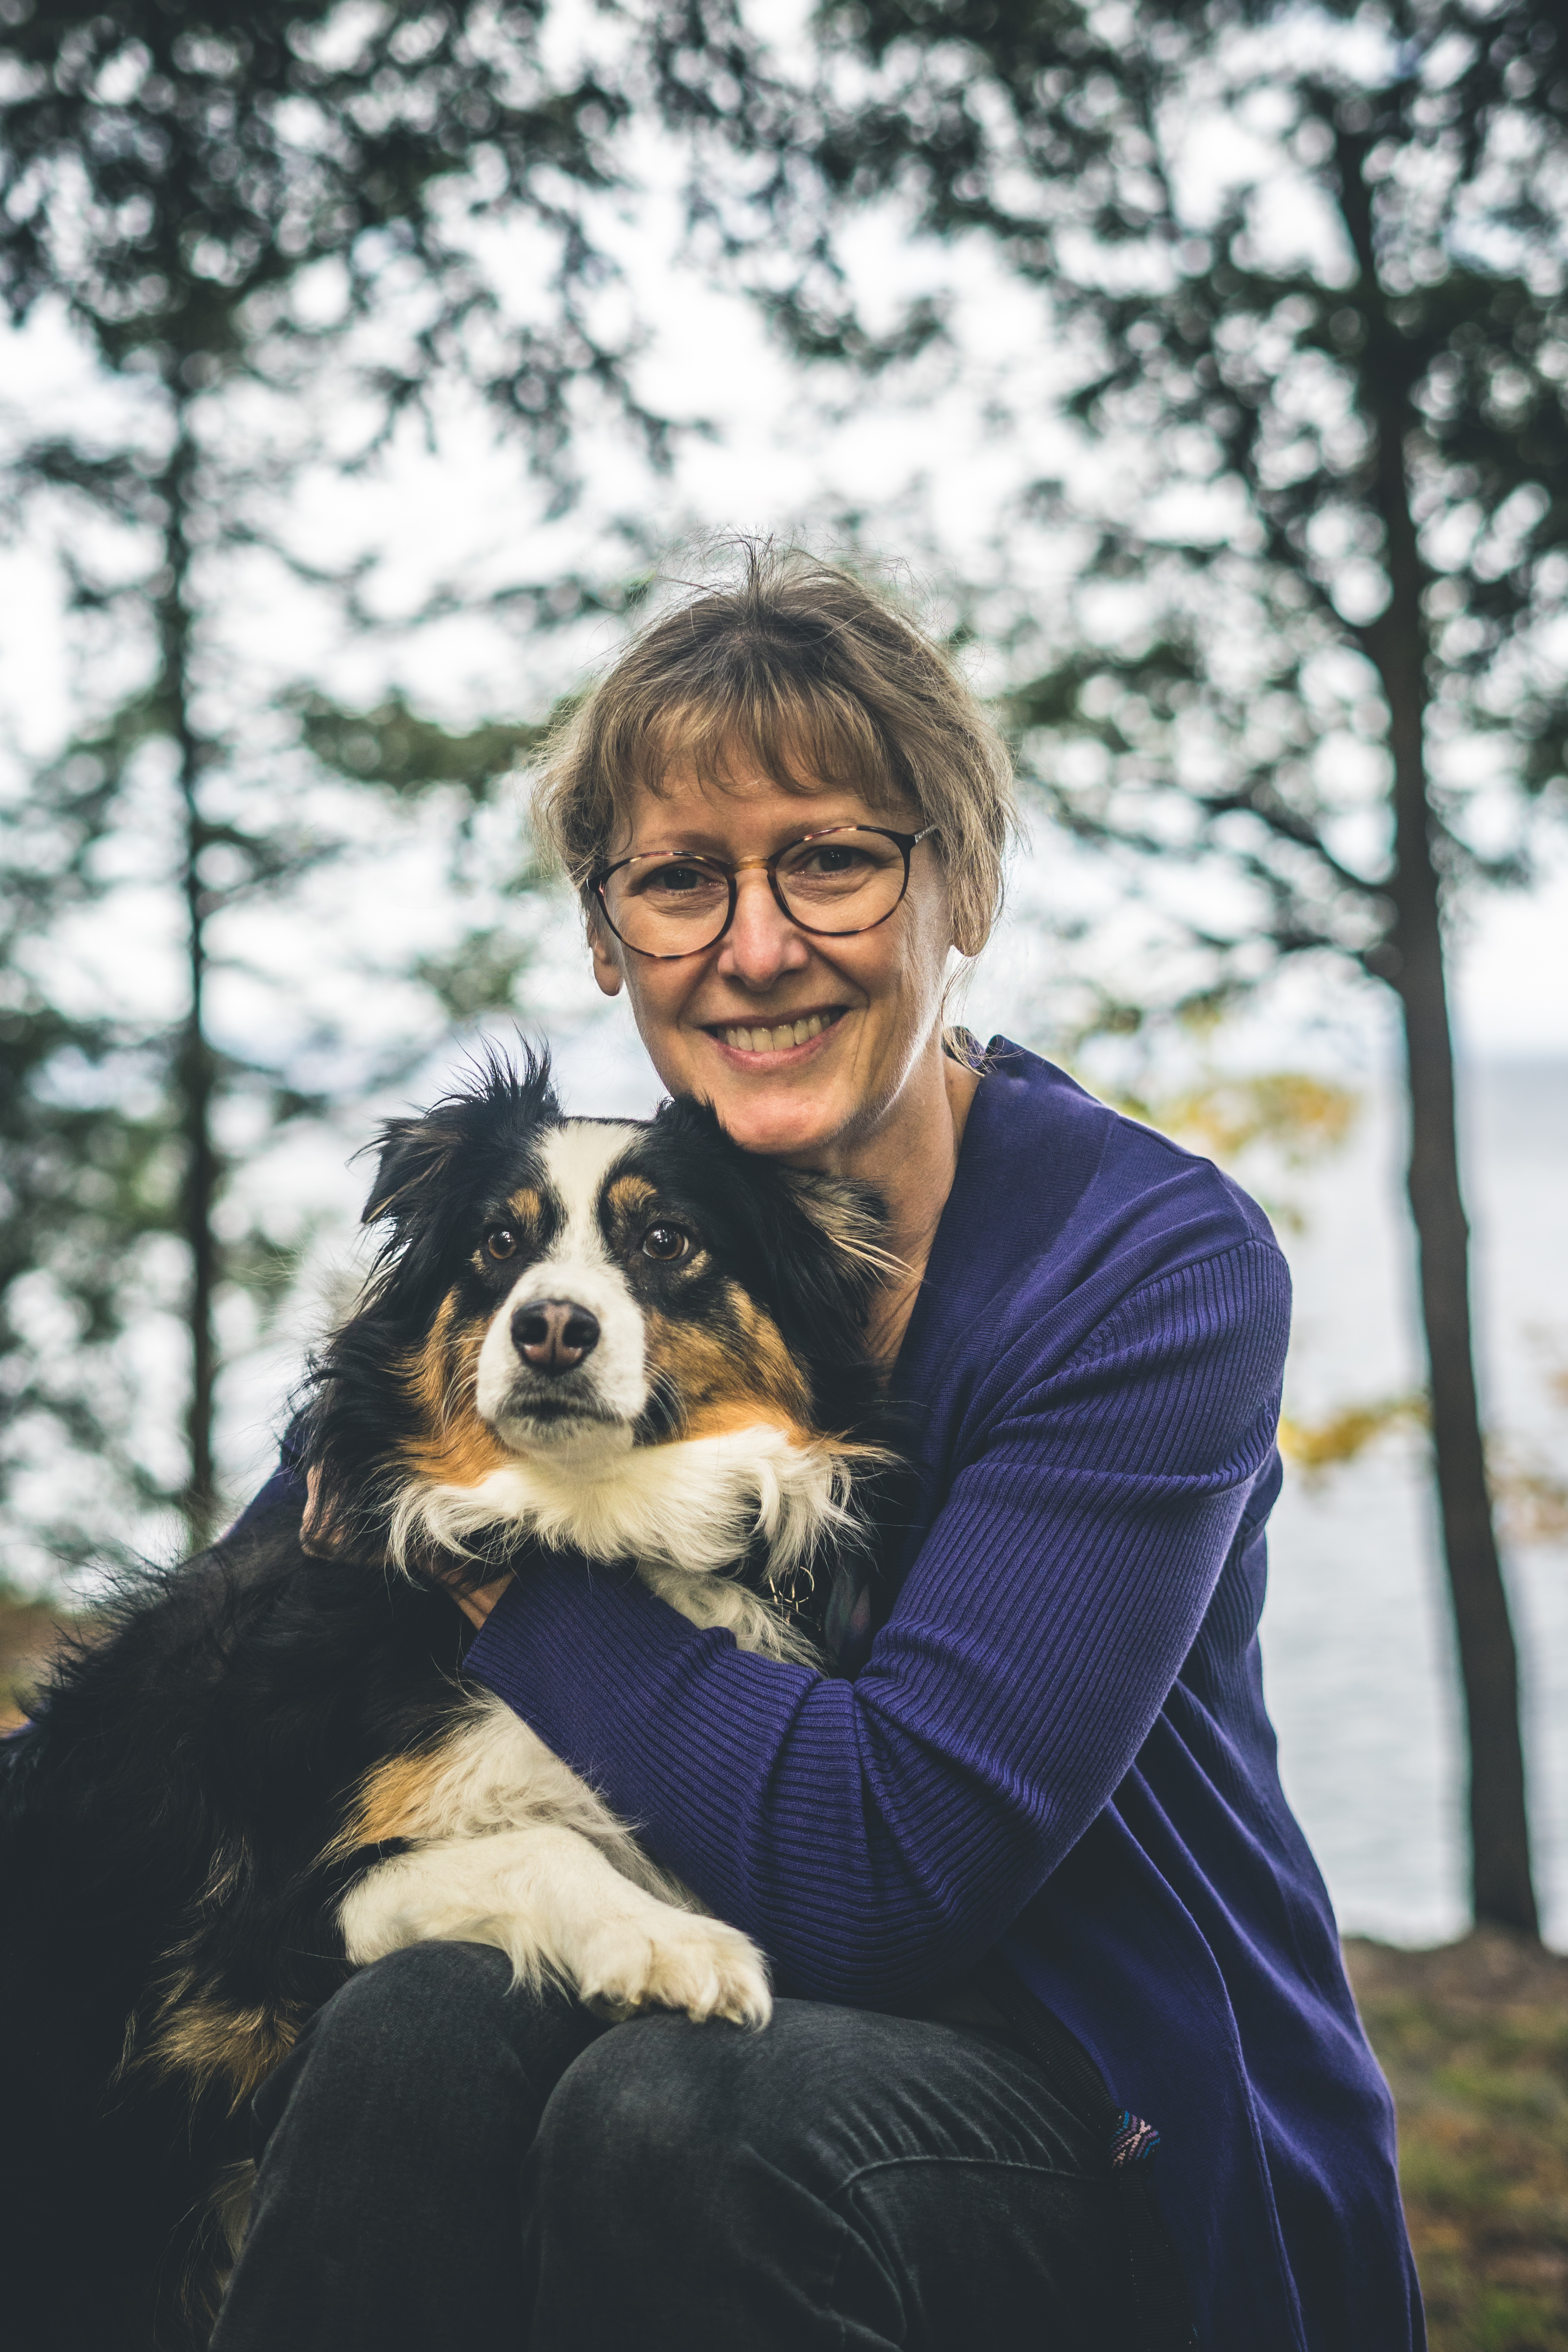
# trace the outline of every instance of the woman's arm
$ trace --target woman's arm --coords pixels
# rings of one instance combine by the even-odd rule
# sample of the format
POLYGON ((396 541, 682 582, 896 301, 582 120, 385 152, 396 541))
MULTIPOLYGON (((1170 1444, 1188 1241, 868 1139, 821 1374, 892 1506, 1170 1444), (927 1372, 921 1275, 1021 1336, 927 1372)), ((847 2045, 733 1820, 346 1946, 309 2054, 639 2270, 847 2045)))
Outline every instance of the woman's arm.
POLYGON ((1018 1395, 958 1476, 862 1674, 852 1685, 738 1652, 727 1634, 697 1631, 639 1587, 569 1561, 549 1562, 502 1598, 468 1653, 468 1666, 636 1824, 652 1853, 769 1951, 782 1990, 865 2002, 893 1998, 958 1970, 987 1950, 1097 1815, 1133 1762, 1192 1644, 1253 1485, 1273 1447, 1288 1314, 1285 1269, 1269 1246, 1250 1242, 1139 1289, 1039 1389, 1018 1395))

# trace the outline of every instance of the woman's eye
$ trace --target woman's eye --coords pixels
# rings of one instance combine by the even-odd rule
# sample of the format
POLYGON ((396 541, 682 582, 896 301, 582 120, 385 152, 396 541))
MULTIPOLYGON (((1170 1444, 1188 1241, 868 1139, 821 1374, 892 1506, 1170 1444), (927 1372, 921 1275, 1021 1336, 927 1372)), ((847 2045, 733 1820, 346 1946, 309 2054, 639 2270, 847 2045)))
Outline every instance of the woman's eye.
POLYGON ((690 864, 683 865, 672 863, 657 868, 637 880, 636 894, 649 898, 667 897, 686 899, 723 895, 726 887, 723 878, 710 870, 690 864))
POLYGON ((650 1229, 645 1235, 642 1244, 643 1254, 655 1261, 672 1262, 684 1256, 689 1249, 689 1238, 680 1228, 663 1225, 650 1229))
POLYGON ((485 1235, 485 1248, 488 1255, 496 1260, 505 1260, 513 1255, 518 1248, 518 1237, 512 1230, 505 1227, 497 1227, 489 1230, 485 1235))

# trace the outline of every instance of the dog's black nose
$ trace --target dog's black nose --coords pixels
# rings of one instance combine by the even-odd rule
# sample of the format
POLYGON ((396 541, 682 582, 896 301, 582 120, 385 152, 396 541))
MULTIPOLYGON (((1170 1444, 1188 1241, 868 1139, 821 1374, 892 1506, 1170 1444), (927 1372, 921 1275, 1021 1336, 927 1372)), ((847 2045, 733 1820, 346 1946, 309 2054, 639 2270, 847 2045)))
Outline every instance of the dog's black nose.
POLYGON ((598 1343, 601 1327, 594 1314, 573 1301, 548 1299, 518 1307, 511 1320, 511 1332, 518 1350, 533 1368, 551 1375, 577 1368, 598 1343))

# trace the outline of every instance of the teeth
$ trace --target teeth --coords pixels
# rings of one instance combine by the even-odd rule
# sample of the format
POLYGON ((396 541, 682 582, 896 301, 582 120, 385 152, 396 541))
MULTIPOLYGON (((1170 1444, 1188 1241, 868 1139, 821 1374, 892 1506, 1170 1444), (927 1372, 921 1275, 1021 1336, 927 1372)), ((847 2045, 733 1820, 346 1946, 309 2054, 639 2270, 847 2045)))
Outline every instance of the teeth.
POLYGON ((830 1024, 823 1016, 814 1015, 789 1024, 781 1024, 772 1029, 734 1027, 723 1030, 724 1042, 734 1050, 759 1053, 785 1050, 805 1044, 818 1035, 830 1024))

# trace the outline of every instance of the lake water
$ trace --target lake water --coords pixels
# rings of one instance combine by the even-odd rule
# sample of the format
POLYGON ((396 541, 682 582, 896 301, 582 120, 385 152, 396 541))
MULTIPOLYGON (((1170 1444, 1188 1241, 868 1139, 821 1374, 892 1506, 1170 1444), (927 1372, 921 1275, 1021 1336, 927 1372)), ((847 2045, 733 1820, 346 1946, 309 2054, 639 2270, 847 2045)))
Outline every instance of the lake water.
MULTIPOLYGON (((1263 1627, 1267 1685, 1287 1790, 1315 1846, 1345 1927, 1413 1942, 1453 1933, 1464 1921, 1462 1805, 1455 1664, 1426 1465, 1419 1445, 1390 1442, 1314 1490, 1292 1475, 1274 1519, 1269 1599, 1263 1627)), ((1478 1065, 1464 1074, 1466 1189, 1474 1232, 1486 1417, 1516 1448, 1568 1471, 1568 1413, 1550 1395, 1547 1370, 1568 1362, 1568 1063, 1478 1065)), ((1350 1148, 1295 1187, 1308 1214, 1304 1233, 1281 1233, 1297 1284, 1297 1314, 1287 1401, 1309 1419, 1338 1402, 1389 1395, 1417 1384, 1412 1245, 1399 1200, 1404 1133, 1394 1101, 1373 1095, 1350 1148)), ((1513 1551, 1507 1569, 1521 1664, 1536 1868, 1549 1939, 1568 1946, 1568 1550, 1542 1547, 1513 1551)))

